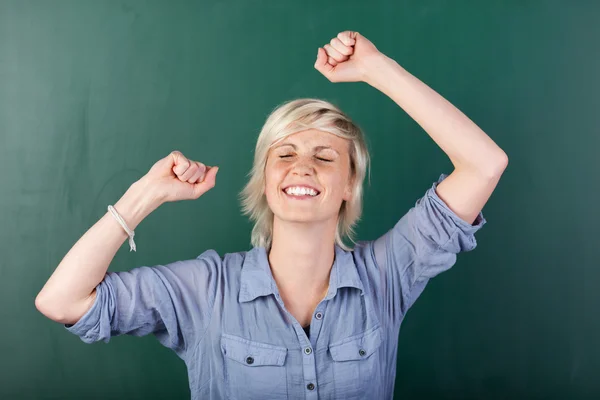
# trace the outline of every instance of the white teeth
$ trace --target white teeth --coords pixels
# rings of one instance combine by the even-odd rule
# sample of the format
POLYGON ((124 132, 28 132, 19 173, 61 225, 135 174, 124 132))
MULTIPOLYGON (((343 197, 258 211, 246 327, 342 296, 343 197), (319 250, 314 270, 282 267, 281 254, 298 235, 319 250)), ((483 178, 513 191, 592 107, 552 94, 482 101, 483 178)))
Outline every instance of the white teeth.
POLYGON ((313 189, 302 187, 290 187, 285 190, 285 192, 289 195, 302 196, 306 195, 315 196, 319 193, 313 189))

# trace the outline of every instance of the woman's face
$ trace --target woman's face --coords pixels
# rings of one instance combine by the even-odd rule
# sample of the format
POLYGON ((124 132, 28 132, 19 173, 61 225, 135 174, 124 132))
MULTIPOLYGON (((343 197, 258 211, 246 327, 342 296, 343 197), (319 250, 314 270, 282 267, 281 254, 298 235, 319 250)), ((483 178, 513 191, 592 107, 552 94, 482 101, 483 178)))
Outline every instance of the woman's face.
POLYGON ((269 150, 265 171, 266 186, 265 193, 269 205, 276 218, 292 222, 315 222, 333 219, 337 220, 342 201, 348 201, 351 195, 349 141, 329 133, 312 129, 292 134, 269 150))

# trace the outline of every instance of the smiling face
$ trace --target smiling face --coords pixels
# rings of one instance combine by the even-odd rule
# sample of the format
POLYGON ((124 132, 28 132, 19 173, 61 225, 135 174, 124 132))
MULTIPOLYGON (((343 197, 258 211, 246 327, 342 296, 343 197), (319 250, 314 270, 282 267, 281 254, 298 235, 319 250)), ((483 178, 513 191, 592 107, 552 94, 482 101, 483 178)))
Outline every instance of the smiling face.
POLYGON ((349 141, 332 134, 313 129, 291 134, 269 150, 265 171, 265 194, 270 208, 277 219, 293 222, 312 222, 332 220, 337 221, 338 214, 343 201, 348 201, 351 197, 350 166, 349 141))

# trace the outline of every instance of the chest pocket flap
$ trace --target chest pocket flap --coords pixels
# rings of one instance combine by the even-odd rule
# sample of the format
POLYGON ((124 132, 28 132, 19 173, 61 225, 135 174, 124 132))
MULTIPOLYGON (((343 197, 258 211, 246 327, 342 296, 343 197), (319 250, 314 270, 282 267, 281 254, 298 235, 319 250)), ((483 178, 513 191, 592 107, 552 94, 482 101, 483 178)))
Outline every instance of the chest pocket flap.
POLYGON ((341 361, 362 360, 367 358, 373 354, 380 346, 382 342, 381 328, 378 326, 362 334, 350 337, 338 342, 334 343, 329 346, 330 353, 334 361, 341 361))
POLYGON ((222 334, 221 339, 221 347, 224 356, 249 367, 272 366, 283 366, 285 362, 287 351, 286 347, 281 347, 259 342, 252 341, 228 334, 222 334))

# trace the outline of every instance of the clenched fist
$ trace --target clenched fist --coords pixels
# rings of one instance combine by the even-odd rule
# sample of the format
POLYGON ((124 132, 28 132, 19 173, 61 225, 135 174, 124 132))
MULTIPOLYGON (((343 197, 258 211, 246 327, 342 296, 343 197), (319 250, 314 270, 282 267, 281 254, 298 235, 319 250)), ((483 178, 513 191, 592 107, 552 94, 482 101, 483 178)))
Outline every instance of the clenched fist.
POLYGON ((195 200, 215 186, 218 167, 209 167, 197 161, 190 160, 178 151, 173 151, 166 157, 156 162, 145 176, 139 181, 143 181, 145 188, 150 191, 162 202, 171 202, 183 200, 195 200))
POLYGON ((315 62, 314 67, 332 82, 350 82, 365 81, 373 69, 373 64, 377 62, 382 55, 373 43, 356 31, 342 31, 322 48, 318 48, 317 58, 315 62))

